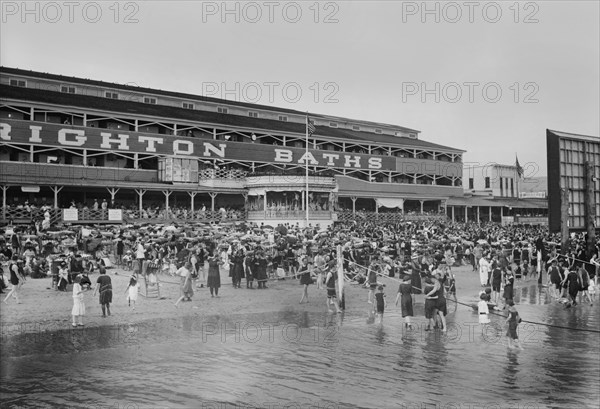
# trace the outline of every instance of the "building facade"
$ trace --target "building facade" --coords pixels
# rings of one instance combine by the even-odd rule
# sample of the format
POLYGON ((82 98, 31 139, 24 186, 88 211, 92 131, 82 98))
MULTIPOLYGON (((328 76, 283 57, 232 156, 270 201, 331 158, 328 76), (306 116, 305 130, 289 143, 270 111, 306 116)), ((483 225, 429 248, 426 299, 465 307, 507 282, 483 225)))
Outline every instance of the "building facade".
POLYGON ((564 204, 568 215, 568 228, 576 230, 586 230, 586 217, 587 213, 597 229, 600 224, 600 138, 557 131, 547 130, 546 134, 548 175, 549 225, 551 231, 556 232, 561 231, 561 220, 562 208, 564 204), (568 203, 563 203, 563 191, 568 197, 568 203))
POLYGON ((463 170, 463 182, 464 196, 452 198, 446 203, 449 207, 448 213, 452 220, 464 221, 491 222, 506 224, 526 224, 547 225, 547 200, 539 195, 524 198, 521 191, 523 186, 527 186, 530 181, 521 177, 517 171, 517 167, 513 165, 494 164, 465 166, 463 170))
MULTIPOLYGON (((444 211, 450 197, 462 195, 462 150, 425 141, 419 138, 419 131, 399 126, 309 113, 316 130, 307 137, 307 114, 293 110, 37 72, 4 67, 0 69, 0 184, 3 194, 3 219, 7 219, 7 210, 24 205, 50 205, 56 208, 81 207, 93 209, 95 200, 107 201, 110 207, 126 209, 131 218, 151 219, 158 212, 168 216, 176 210, 187 218, 218 211, 237 210, 248 220, 259 222, 303 222, 308 209, 309 221, 325 224, 364 212, 378 213, 397 212, 419 214, 444 211)), ((87 219, 78 214, 79 222, 87 219)))

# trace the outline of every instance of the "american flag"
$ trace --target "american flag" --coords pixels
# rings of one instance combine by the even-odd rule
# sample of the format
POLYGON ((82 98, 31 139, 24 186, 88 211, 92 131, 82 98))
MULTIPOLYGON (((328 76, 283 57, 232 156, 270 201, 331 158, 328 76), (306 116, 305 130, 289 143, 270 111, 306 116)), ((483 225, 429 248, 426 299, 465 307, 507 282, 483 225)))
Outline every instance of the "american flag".
POLYGON ((316 130, 315 126, 313 122, 313 120, 312 122, 308 116, 307 117, 307 128, 308 134, 309 136, 313 134, 316 130))
POLYGON ((518 158, 518 156, 516 156, 516 162, 515 164, 517 173, 520 178, 522 178, 524 174, 524 170, 522 166, 520 164, 518 158))

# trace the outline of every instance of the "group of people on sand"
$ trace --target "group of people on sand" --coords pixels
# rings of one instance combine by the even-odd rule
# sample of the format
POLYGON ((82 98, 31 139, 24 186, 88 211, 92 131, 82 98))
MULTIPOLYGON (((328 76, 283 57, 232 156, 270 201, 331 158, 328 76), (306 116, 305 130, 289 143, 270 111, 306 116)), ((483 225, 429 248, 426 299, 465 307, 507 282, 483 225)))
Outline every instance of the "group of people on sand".
MULTIPOLYGON (((327 228, 280 225, 275 228, 246 225, 223 227, 201 236, 180 227, 178 234, 165 228, 159 241, 149 230, 118 228, 114 233, 114 254, 117 262, 134 270, 126 291, 130 307, 135 308, 139 277, 166 272, 179 278, 180 294, 174 303, 177 308, 182 302, 191 301, 195 291, 206 286, 212 297, 219 297, 222 270, 228 273, 233 289, 240 289, 242 279, 246 280, 246 289, 267 288, 268 279, 298 277, 302 286, 301 304, 309 302, 308 288, 313 284, 326 292, 326 307, 331 312, 341 312, 343 300, 336 283, 341 280, 365 286, 368 290, 367 301, 382 322, 387 303, 383 286, 377 277, 392 277, 399 285, 395 302, 401 309, 405 327, 411 329, 415 296, 423 293, 426 330, 439 329, 446 333, 447 296, 457 297, 452 267, 471 264, 479 273, 480 285, 491 288, 489 301, 497 305, 503 298, 509 327, 508 334, 512 341, 516 339, 516 311, 512 294, 515 283, 522 279, 547 277, 553 295, 558 299, 570 298, 570 305, 577 305, 578 297, 592 303, 596 287, 598 260, 598 246, 591 254, 585 250, 585 236, 581 234, 570 237, 571 246, 559 253, 560 237, 540 227, 466 224, 435 219, 428 221, 392 224, 375 224, 371 222, 354 222, 340 223, 327 228), (342 268, 337 267, 337 247, 341 248, 342 268)), ((73 326, 83 324, 85 287, 91 287, 91 281, 85 271, 73 273, 70 265, 59 267, 57 288, 65 290, 70 277, 73 282, 73 326)), ((103 316, 109 316, 112 299, 112 283, 105 269, 99 269, 99 276, 95 282, 94 294, 99 293, 103 316)), ((27 275, 20 262, 21 256, 18 249, 9 249, 17 251, 8 271, 12 287, 8 296, 18 298, 22 284, 27 275)))

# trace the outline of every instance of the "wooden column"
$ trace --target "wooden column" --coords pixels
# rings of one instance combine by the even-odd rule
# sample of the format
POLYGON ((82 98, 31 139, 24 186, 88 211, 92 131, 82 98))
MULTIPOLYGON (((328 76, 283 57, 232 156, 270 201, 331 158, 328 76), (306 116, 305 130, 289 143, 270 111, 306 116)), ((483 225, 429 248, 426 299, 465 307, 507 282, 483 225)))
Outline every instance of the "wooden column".
POLYGON ((114 203, 116 194, 120 189, 121 188, 108 188, 108 187, 106 188, 109 193, 111 197, 111 207, 114 207, 114 203))
POLYGON ((195 196, 199 193, 195 191, 189 191, 187 192, 191 199, 190 209, 191 211, 191 217, 193 220, 194 216, 194 204, 195 196))
POLYGON ((146 192, 146 190, 142 189, 135 189, 135 191, 138 195, 139 201, 138 211, 139 209, 139 216, 137 217, 141 218, 142 217, 143 205, 143 196, 146 192))
POLYGON ((355 215, 356 211, 356 207, 355 202, 356 204, 357 197, 351 197, 352 203, 352 207, 353 215, 355 215))
POLYGON ((165 196, 165 218, 169 218, 169 198, 173 192, 172 191, 164 190, 162 192, 165 196))
POLYGON ((9 187, 10 186, 1 186, 2 192, 2 200, 3 216, 3 220, 6 220, 6 212, 7 208, 6 197, 6 193, 9 187))
POLYGON ((215 210, 215 199, 218 194, 219 193, 209 192, 209 194, 211 198, 211 211, 214 212, 215 210))
POLYGON ((58 194, 63 188, 63 186, 50 186, 50 187, 54 194, 54 207, 55 209, 58 208, 58 194))

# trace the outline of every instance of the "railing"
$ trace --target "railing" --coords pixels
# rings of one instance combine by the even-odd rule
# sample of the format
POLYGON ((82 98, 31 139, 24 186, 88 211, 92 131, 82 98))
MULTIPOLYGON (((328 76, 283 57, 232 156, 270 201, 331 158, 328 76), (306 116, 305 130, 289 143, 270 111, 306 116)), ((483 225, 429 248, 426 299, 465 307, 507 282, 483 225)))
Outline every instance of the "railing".
POLYGON ((138 210, 123 210, 123 221, 127 223, 144 222, 221 222, 242 221, 246 219, 244 211, 230 211, 226 212, 216 211, 206 211, 198 210, 193 212, 181 210, 171 210, 167 213, 164 209, 159 211, 142 210, 142 213, 138 210))
MULTIPOLYGON (((7 208, 0 207, 0 217, 3 223, 11 221, 14 223, 31 223, 33 220, 44 219, 45 210, 37 208, 32 209, 23 207, 5 207, 7 208)), ((48 211, 50 215, 50 222, 53 224, 61 220, 62 216, 62 209, 49 209, 48 211)))
POLYGON ((366 221, 370 222, 397 223, 409 221, 444 220, 448 218, 445 214, 405 214, 398 212, 383 213, 367 212, 361 211, 354 213, 351 211, 343 210, 337 212, 337 220, 341 222, 355 221, 362 222, 366 221))
POLYGON ((201 169, 198 171, 199 181, 210 179, 222 179, 231 180, 244 181, 248 172, 238 169, 219 169, 207 168, 205 169, 201 169))
MULTIPOLYGON (((285 210, 267 209, 269 210, 253 211, 248 211, 247 219, 250 221, 257 220, 272 219, 303 220, 306 216, 306 211, 302 210, 285 210)), ((333 212, 329 211, 319 211, 309 210, 309 220, 332 220, 333 212)))
MULTIPOLYGON (((233 222, 246 220, 246 215, 244 211, 230 211, 226 212, 216 211, 206 211, 198 210, 192 213, 191 211, 177 209, 173 209, 167 212, 164 209, 159 211, 147 210, 122 210, 122 219, 118 220, 114 220, 109 217, 109 210, 100 209, 96 210, 92 209, 78 209, 76 220, 63 220, 63 209, 49 209, 51 226, 61 222, 76 223, 141 223, 194 222, 204 222, 208 223, 215 222, 233 222)), ((44 211, 37 209, 31 211, 24 208, 10 208, 6 207, 6 213, 4 208, 0 208, 0 222, 5 223, 11 222, 17 224, 28 224, 37 219, 44 219, 44 211)))
POLYGON ((543 217, 523 216, 515 216, 514 221, 515 223, 519 224, 540 225, 548 225, 548 217, 543 217))

